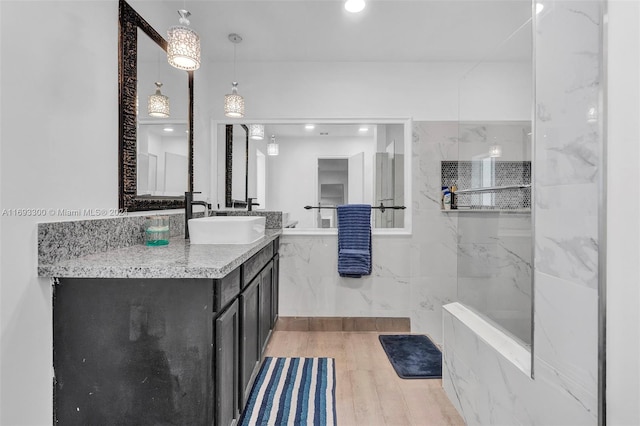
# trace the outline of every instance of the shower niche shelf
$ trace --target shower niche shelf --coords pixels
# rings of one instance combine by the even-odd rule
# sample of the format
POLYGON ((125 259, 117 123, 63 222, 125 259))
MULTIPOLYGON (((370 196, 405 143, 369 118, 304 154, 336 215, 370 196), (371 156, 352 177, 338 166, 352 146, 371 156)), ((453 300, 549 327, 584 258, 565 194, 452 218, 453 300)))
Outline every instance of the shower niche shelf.
POLYGON ((527 213, 531 211, 531 161, 502 161, 491 158, 483 160, 473 161, 441 161, 441 187, 448 187, 457 186, 458 190, 456 194, 458 208, 449 210, 440 209, 444 212, 484 212, 527 213))

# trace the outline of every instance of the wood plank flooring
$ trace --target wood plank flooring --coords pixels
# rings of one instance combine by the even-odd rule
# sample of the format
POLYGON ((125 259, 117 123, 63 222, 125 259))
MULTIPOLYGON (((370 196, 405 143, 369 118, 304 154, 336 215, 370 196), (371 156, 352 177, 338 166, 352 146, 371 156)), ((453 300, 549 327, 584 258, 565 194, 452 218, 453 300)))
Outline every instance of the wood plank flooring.
POLYGON ((388 359, 378 339, 379 332, 336 332, 274 331, 264 356, 283 357, 331 357, 336 359, 336 406, 338 426, 414 425, 419 426, 442 425, 464 425, 463 421, 445 394, 440 379, 402 379, 398 377, 388 359))

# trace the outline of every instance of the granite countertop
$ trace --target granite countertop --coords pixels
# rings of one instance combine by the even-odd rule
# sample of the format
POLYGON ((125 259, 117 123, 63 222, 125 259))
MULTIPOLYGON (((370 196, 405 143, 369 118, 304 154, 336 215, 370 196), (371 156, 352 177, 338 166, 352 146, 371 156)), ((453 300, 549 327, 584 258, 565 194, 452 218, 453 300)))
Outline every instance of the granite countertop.
POLYGON ((38 275, 46 277, 91 278, 222 278, 239 266, 283 233, 281 229, 267 229, 263 238, 251 244, 190 245, 183 237, 171 237, 169 245, 157 247, 138 245, 87 255, 74 259, 38 265, 38 275))

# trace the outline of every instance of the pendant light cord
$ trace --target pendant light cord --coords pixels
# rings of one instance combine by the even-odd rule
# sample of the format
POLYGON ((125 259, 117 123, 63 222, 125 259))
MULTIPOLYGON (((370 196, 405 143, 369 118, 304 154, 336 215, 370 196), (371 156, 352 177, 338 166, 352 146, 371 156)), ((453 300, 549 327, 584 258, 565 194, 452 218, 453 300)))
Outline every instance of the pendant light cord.
POLYGON ((237 81, 236 78, 236 43, 234 43, 234 57, 233 74, 233 81, 237 81))
POLYGON ((160 81, 160 75, 161 65, 160 67, 161 61, 161 53, 158 53, 157 56, 157 81, 160 81))

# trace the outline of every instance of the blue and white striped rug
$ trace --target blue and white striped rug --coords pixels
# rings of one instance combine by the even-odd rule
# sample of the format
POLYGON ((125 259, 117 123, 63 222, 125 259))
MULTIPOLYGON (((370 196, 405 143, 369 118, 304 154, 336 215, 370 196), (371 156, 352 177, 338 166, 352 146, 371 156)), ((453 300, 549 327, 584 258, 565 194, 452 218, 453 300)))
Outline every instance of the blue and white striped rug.
POLYGON ((335 360, 331 358, 278 358, 266 357, 254 384, 240 422, 243 426, 266 425, 303 425, 326 426, 336 425, 335 398, 335 360))

